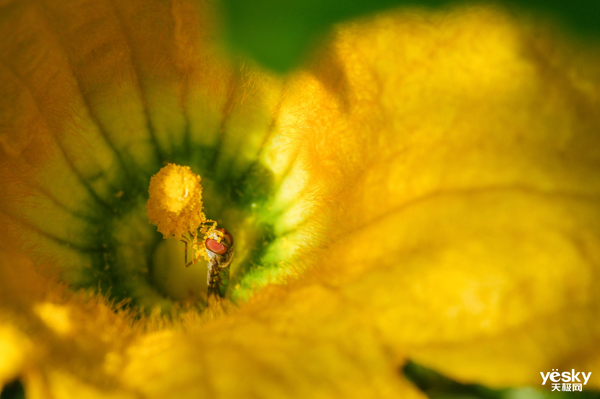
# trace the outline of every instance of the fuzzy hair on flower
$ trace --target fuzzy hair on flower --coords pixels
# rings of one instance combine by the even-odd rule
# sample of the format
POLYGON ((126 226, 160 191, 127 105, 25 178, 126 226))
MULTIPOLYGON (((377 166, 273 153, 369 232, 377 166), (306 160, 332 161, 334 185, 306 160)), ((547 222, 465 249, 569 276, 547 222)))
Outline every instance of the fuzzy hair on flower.
POLYGON ((0 2, 0 368, 0 387, 21 389, 30 398, 201 398, 423 398, 427 395, 401 373, 409 360, 461 383, 491 387, 543 387, 540 375, 557 368, 593 373, 583 390, 599 389, 600 298, 594 277, 600 269, 600 111, 600 47, 559 34, 553 23, 496 5, 395 9, 337 24, 298 68, 282 76, 223 49, 215 4, 201 1, 11 0, 0 2), (210 301, 210 261, 227 269, 228 287, 210 301), (186 267, 198 246, 217 252, 186 267), (219 264, 232 247, 235 236, 235 257, 219 264))

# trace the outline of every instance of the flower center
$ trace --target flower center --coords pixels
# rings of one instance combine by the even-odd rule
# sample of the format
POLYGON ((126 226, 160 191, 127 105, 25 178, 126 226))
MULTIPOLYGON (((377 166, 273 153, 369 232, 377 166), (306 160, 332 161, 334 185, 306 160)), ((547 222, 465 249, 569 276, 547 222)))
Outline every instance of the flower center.
MULTIPOLYGON (((162 226, 161 232, 175 237, 166 240, 149 222, 146 213, 146 203, 148 199, 148 181, 166 162, 161 162, 142 170, 133 166, 111 183, 116 193, 115 198, 106 199, 108 207, 94 207, 88 226, 82 235, 94 250, 85 254, 90 266, 66 272, 64 277, 75 287, 108 293, 115 301, 128 300, 134 305, 150 311, 158 307, 167 312, 174 304, 182 303, 202 306, 206 300, 207 261, 202 259, 186 268, 184 245, 179 239, 186 231, 193 231, 205 217, 196 205, 202 200, 205 212, 221 227, 225 227, 235 238, 235 260, 231 265, 231 274, 227 297, 234 300, 242 300, 248 297, 256 285, 257 271, 278 266, 273 262, 264 263, 263 258, 274 238, 273 228, 268 216, 268 207, 273 189, 272 172, 258 162, 250 161, 241 166, 227 170, 214 170, 205 163, 174 153, 167 161, 188 165, 190 169, 176 170, 172 178, 161 182, 171 195, 163 196, 165 210, 176 213, 188 213, 173 225, 166 216, 161 220, 162 226), (202 176, 202 195, 193 189, 194 170, 202 176)), ((191 153, 209 153, 214 149, 196 146, 191 153)), ((188 261, 192 259, 191 245, 188 245, 188 261)), ((205 248, 200 234, 198 242, 205 248)))

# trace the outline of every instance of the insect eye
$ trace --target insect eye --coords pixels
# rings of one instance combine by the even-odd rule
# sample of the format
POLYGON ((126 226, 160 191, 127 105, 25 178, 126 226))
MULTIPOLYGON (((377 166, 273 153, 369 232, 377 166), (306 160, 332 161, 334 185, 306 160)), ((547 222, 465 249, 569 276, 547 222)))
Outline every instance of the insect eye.
POLYGON ((223 237, 228 245, 229 248, 233 247, 234 243, 234 240, 232 234, 227 230, 223 228, 218 228, 217 230, 221 231, 224 235, 224 237, 223 237))
POLYGON ((214 253, 221 255, 225 254, 228 250, 228 248, 224 245, 213 239, 209 238, 210 239, 206 239, 205 244, 206 249, 214 253))

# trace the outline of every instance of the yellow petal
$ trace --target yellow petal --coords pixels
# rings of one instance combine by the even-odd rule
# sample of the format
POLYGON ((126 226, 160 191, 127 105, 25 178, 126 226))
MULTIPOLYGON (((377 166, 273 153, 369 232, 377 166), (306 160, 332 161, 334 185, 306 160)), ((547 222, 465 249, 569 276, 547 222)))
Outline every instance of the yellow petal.
MULTIPOLYGON (((73 294, 52 280, 55 273, 64 281, 81 284, 80 274, 88 278, 87 285, 104 293, 122 288, 98 277, 115 271, 111 280, 133 285, 142 306, 162 305, 166 298, 154 287, 142 284, 149 272, 142 267, 153 247, 144 211, 132 215, 122 210, 136 205, 137 177, 157 173, 152 168, 194 138, 194 145, 219 147, 211 165, 214 176, 226 175, 232 166, 252 172, 253 163, 276 133, 275 117, 281 96, 280 80, 263 76, 246 66, 232 69, 205 43, 206 27, 195 7, 185 2, 161 3, 45 2, 4 4, 0 29, 6 36, 15 31, 22 33, 0 44, 3 66, 10 69, 9 80, 22 100, 2 96, 2 107, 14 113, 20 108, 26 115, 19 119, 3 118, 9 128, 0 132, 5 140, 2 176, 7 194, 2 203, 2 247, 15 247, 30 257, 10 254, 0 259, 1 280, 0 311, 8 326, 30 343, 37 357, 28 357, 28 365, 20 361, 28 349, 26 344, 9 337, 17 355, 6 364, 5 379, 20 377, 29 397, 102 397, 159 396, 177 391, 179 397, 195 397, 198 392, 221 397, 258 396, 335 397, 343 396, 423 397, 403 380, 370 328, 356 319, 334 323, 320 334, 320 325, 335 318, 339 303, 333 302, 319 314, 320 323, 299 326, 283 306, 262 317, 256 310, 238 318, 233 308, 229 317, 211 322, 191 311, 190 322, 171 322, 156 314, 134 321, 135 314, 117 311, 109 299, 88 292, 73 294), (361 333, 340 347, 330 342, 349 326, 361 333), (285 332, 272 329, 278 314, 287 317, 285 332), (36 145, 48 149, 45 159, 36 159, 36 145), (111 220, 109 232, 101 229, 107 218, 111 220), (217 365, 217 369, 204 369, 203 363, 217 365), (116 267, 112 258, 126 259, 116 267), (106 248, 118 249, 112 256, 106 248), (20 131, 28 139, 21 143, 20 131), (188 332, 176 330, 183 325, 188 332)), ((253 228, 263 222, 254 215, 239 223, 249 227, 236 240, 236 245, 252 243, 253 228)), ((328 297, 316 286, 316 293, 299 292, 314 299, 309 303, 293 301, 303 314, 328 297)), ((291 187, 285 169, 277 171, 278 183, 291 187)), ((288 196, 272 214, 296 200, 288 196)), ((277 157, 289 169, 294 157, 277 157)), ((215 197, 219 187, 206 187, 206 193, 215 197)), ((295 226, 299 220, 287 220, 286 227, 295 226)), ((291 253, 284 245, 275 252, 291 253)), ((202 154, 191 154, 194 159, 206 157, 202 154)), ((239 217, 233 209, 231 219, 239 217)), ((243 250, 235 256, 243 259, 243 250)))
POLYGON ((132 393, 119 385, 115 375, 114 359, 137 333, 131 327, 130 315, 118 312, 101 302, 105 298, 88 298, 65 292, 65 287, 55 283, 52 278, 45 276, 24 256, 13 252, 0 251, 0 348, 2 355, 0 362, 0 384, 4 385, 14 379, 21 379, 28 397, 37 398, 65 398, 72 397, 75 388, 83 397, 132 397, 132 393))
POLYGON ((334 398, 396 397, 419 398, 425 397, 399 377, 398 371, 370 327, 353 313, 339 313, 345 303, 323 287, 310 287, 295 291, 291 296, 275 295, 265 309, 265 302, 246 307, 238 313, 224 317, 202 326, 196 325, 183 332, 164 331, 146 335, 129 347, 127 364, 121 376, 124 385, 137 389, 148 397, 163 397, 176 389, 180 397, 189 398, 206 396, 229 398, 257 396, 263 398, 297 397, 334 398))
POLYGON ((2 357, 0 361, 0 385, 2 386, 14 379, 18 377, 19 372, 23 369, 28 362, 27 359, 31 357, 32 351, 32 345, 25 335, 20 332, 10 325, 0 325, 0 353, 2 353, 2 357))
POLYGON ((386 343, 416 360, 460 380, 495 385, 540 384, 540 371, 559 367, 598 372, 595 345, 600 333, 598 321, 600 298, 594 284, 600 258, 600 214, 598 210, 600 147, 598 100, 598 47, 585 49, 551 35, 548 30, 526 26, 496 10, 474 8, 447 13, 399 13, 340 28, 327 62, 316 65, 314 75, 299 78, 295 97, 283 106, 299 117, 293 133, 298 134, 299 159, 306 165, 309 199, 314 222, 307 229, 323 231, 326 238, 314 235, 319 251, 306 250, 303 260, 314 281, 334 286, 354 307, 368 312, 386 343))

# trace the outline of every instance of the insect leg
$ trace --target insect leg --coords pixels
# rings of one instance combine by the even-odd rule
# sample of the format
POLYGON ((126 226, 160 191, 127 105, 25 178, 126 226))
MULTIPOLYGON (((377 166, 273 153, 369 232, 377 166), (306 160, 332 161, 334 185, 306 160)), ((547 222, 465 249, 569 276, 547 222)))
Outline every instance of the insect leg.
POLYGON ((197 259, 195 259, 194 248, 194 244, 192 241, 192 259, 189 263, 188 260, 188 255, 187 257, 188 250, 189 238, 188 238, 184 236, 182 240, 179 240, 185 244, 184 254, 185 262, 185 266, 188 267, 191 265, 195 264, 197 261, 197 259))

